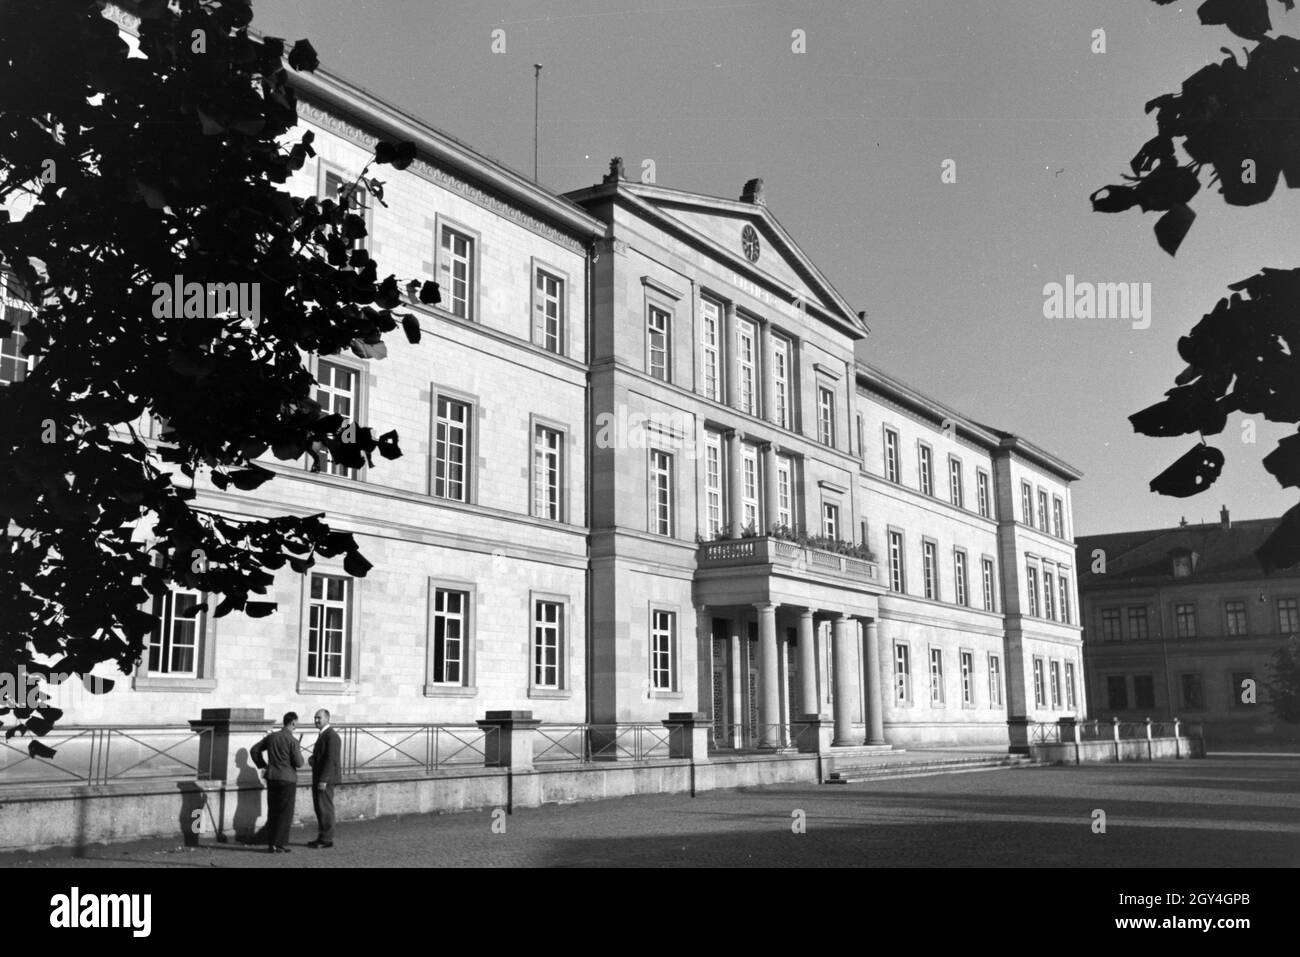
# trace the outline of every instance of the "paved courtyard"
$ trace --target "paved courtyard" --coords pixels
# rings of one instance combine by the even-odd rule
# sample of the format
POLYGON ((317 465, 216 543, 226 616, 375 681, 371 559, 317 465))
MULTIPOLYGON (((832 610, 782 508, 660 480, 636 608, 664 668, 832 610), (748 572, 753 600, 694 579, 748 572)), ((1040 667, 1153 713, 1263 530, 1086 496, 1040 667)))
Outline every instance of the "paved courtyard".
POLYGON ((335 849, 314 850, 304 846, 315 830, 296 829, 291 855, 268 855, 263 848, 217 845, 208 839, 192 850, 165 839, 86 848, 79 857, 70 850, 0 855, 0 866, 214 867, 703 866, 901 866, 1300 867, 1300 756, 1241 755, 1190 761, 989 771, 834 786, 787 785, 687 795, 655 795, 497 813, 489 811, 397 817, 340 824, 335 849), (1105 812, 1105 834, 1094 833, 1094 811, 1105 812))

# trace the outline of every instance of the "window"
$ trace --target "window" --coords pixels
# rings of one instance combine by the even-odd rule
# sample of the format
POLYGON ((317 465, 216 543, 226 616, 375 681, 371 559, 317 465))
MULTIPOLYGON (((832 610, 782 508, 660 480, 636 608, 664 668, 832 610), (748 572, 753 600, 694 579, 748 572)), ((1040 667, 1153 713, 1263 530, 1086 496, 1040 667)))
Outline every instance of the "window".
POLYGON ((1204 709, 1204 692, 1201 674, 1182 674, 1180 679, 1182 698, 1182 707, 1196 709, 1204 709))
POLYGON ((651 305, 648 310, 647 331, 647 366, 651 377, 665 382, 670 381, 669 361, 670 351, 670 314, 664 310, 651 305))
POLYGON ((21 353, 26 340, 22 328, 32 314, 26 310, 6 305, 3 310, 4 325, 0 325, 0 332, 5 333, 0 339, 0 384, 9 384, 23 380, 32 367, 32 361, 21 353))
POLYGON ((1064 539, 1066 537, 1064 528, 1063 507, 1063 502, 1061 498, 1057 496, 1053 496, 1052 507, 1052 522, 1053 534, 1058 538, 1064 539))
POLYGON ((1075 663, 1068 660, 1065 664, 1065 678, 1066 710, 1073 711, 1077 710, 1076 699, 1076 680, 1075 663))
POLYGON ((1173 568, 1174 576, 1179 578, 1184 577, 1189 577, 1192 570, 1192 565, 1190 556, 1186 555, 1182 555, 1173 557, 1173 568))
POLYGON ((471 406, 467 403, 439 395, 436 402, 433 496, 460 502, 469 502, 470 454, 470 420, 471 406))
POLYGON ((342 680, 346 678, 345 665, 349 640, 351 585, 350 578, 312 573, 310 583, 307 661, 306 675, 309 679, 324 680, 342 680))
POLYGON ((1248 631, 1247 625, 1246 606, 1245 602, 1240 600, 1225 601, 1226 625, 1226 632, 1228 636, 1239 637, 1247 635, 1248 631))
MULTIPOLYGON (((343 190, 350 188, 347 207, 361 217, 369 232, 370 226, 370 205, 368 201, 368 191, 362 183, 346 179, 341 173, 325 168, 323 199, 330 199, 341 205, 344 204, 343 190)), ((367 243, 366 237, 359 237, 352 244, 353 248, 364 248, 367 243)))
POLYGON ((1022 482, 1022 520, 1025 525, 1033 526, 1033 515, 1032 496, 1033 498, 1032 486, 1027 482, 1022 482))
POLYGON ((534 432, 533 465, 533 508, 535 516, 556 521, 562 520, 561 499, 561 468, 563 441, 563 434, 555 429, 537 425, 534 432))
POLYGON ((989 687, 990 706, 1002 706, 1002 685, 1000 656, 990 653, 988 657, 989 687))
POLYGON ((981 470, 977 472, 977 501, 979 516, 992 518, 991 507, 990 482, 988 473, 981 470))
POLYGON ((937 553, 936 543, 926 540, 923 544, 923 576, 924 598, 938 600, 937 553))
POLYGON ((1150 709, 1155 707, 1155 701, 1154 680, 1152 675, 1136 675, 1134 679, 1134 707, 1140 709, 1150 709))
POLYGON ((963 606, 968 605, 967 584, 967 557, 964 551, 956 550, 954 554, 954 575, 956 603, 963 606))
POLYGON ((1060 662, 1054 659, 1050 661, 1050 680, 1051 708, 1059 711, 1061 703, 1061 675, 1060 662))
POLYGON ((721 437, 718 433, 708 432, 705 438, 705 512, 706 530, 711 539, 720 533, 723 523, 724 505, 723 494, 723 455, 721 437))
POLYGON ((718 401, 721 397, 720 310, 718 304, 706 299, 701 301, 703 370, 703 388, 705 397, 718 401))
POLYGON ((1043 659, 1038 657, 1033 657, 1033 678, 1035 702, 1035 707, 1041 709, 1045 707, 1045 689, 1044 685, 1045 681, 1043 665, 1043 659))
POLYGON ((537 341, 547 351, 562 355, 564 349, 565 312, 564 308, 565 284, 563 280, 538 268, 536 272, 535 293, 535 314, 537 341))
POLYGON ((884 432, 885 454, 885 480, 895 483, 900 483, 899 460, 899 437, 895 431, 886 428, 884 432))
POLYGON ((830 389, 820 385, 818 391, 819 441, 824 445, 833 447, 835 443, 835 407, 834 394, 830 389))
POLYGON ((985 558, 981 562, 982 567, 984 610, 995 611, 994 570, 993 559, 985 558))
POLYGON ((754 322, 737 318, 736 325, 739 409, 743 412, 750 414, 757 414, 756 378, 757 331, 754 322))
MULTIPOLYGON (((1149 640, 1149 621, 1147 608, 1143 606, 1134 606, 1127 609, 1129 640, 1138 641, 1149 640)), ((1116 609, 1116 624, 1118 628, 1118 613, 1116 609)))
POLYGON ((1256 703, 1257 685, 1252 673, 1242 673, 1238 672, 1232 674, 1230 692, 1233 709, 1253 708, 1256 703))
POLYGON ((650 531, 656 534, 669 536, 673 534, 673 466, 671 454, 658 450, 650 450, 650 531))
POLYGON ((1128 702, 1126 678, 1122 676, 1109 676, 1107 680, 1107 694, 1110 710, 1127 710, 1128 702))
POLYGON ((203 602, 203 595, 197 590, 174 587, 154 600, 157 625, 148 637, 146 667, 148 675, 192 678, 199 678, 200 644, 203 636, 206 613, 197 609, 203 602))
POLYGON ((1039 584, 1038 578, 1039 570, 1035 564, 1031 562, 1026 565, 1027 576, 1026 580, 1028 601, 1027 612, 1030 616, 1039 616, 1039 604, 1038 600, 1039 584))
POLYGON ((651 634, 651 669, 652 689, 662 691, 675 691, 676 675, 675 650, 676 622, 676 612, 656 609, 652 611, 651 634))
POLYGON ((1122 641, 1120 610, 1116 608, 1102 609, 1101 616, 1102 641, 1122 641))
POLYGON ((1179 603, 1175 607, 1176 634, 1178 638, 1196 638, 1196 612, 1195 605, 1191 603, 1179 603))
POLYGON ((1051 573, 1047 572, 1045 566, 1043 576, 1043 603, 1044 617, 1049 620, 1055 620, 1054 609, 1054 590, 1055 586, 1054 577, 1051 573))
POLYGON ((1040 488, 1038 491, 1038 526, 1039 530, 1046 533, 1048 530, 1048 497, 1046 491, 1040 488))
POLYGON ((929 653, 930 657, 930 700, 932 706, 942 706, 945 700, 944 695, 944 687, 942 649, 938 648, 931 648, 929 653))
POLYGON ((892 531, 888 532, 888 551, 890 582, 890 591, 901 593, 905 591, 905 583, 903 563, 903 537, 901 532, 892 531))
POLYGON ((742 463, 742 520, 744 529, 758 531, 760 522, 759 505, 759 474, 758 451, 753 445, 742 445, 741 451, 742 463))
POLYGON ((864 470, 866 462, 865 457, 864 424, 863 415, 860 413, 855 413, 855 425, 857 446, 856 450, 861 466, 864 470))
POLYGON ((894 646, 894 667, 895 701, 901 705, 909 705, 912 700, 912 694, 910 664, 910 647, 906 644, 896 642, 894 646))
POLYGON ((1296 598, 1282 598, 1277 600, 1278 625, 1280 633, 1284 635, 1294 634, 1300 630, 1300 609, 1296 598))
POLYGON ((949 462, 950 494, 950 503, 960 508, 964 508, 964 494, 961 461, 950 456, 949 462))
POLYGON ((429 683, 439 685, 463 685, 465 676, 465 655, 469 628, 470 592, 436 587, 434 594, 433 635, 431 654, 432 671, 429 683))
POLYGON ((839 509, 837 505, 827 503, 823 503, 822 511, 823 513, 823 534, 828 538, 835 540, 839 539, 840 526, 839 519, 839 509))
POLYGON ((475 277, 474 272, 474 240, 467 235, 444 225, 441 232, 441 245, 440 268, 443 274, 442 291, 445 297, 443 304, 446 310, 461 318, 471 320, 475 319, 474 300, 475 277))
POLYGON ((534 600, 533 627, 533 688, 560 690, 563 672, 562 664, 564 625, 564 606, 560 601, 534 600))
POLYGON ((922 444, 918 446, 919 476, 919 488, 922 493, 928 495, 933 495, 933 473, 932 452, 929 446, 922 444))
POLYGON ((783 428, 792 428, 790 413, 790 386, 791 346, 789 341, 779 336, 772 336, 772 368, 774 411, 774 422, 783 428))
POLYGON ((777 478, 777 502, 778 512, 777 519, 778 523, 787 528, 793 528, 793 486, 791 476, 791 463, 789 459, 779 455, 776 460, 777 478))
MULTIPOLYGON (((340 434, 346 439, 355 427, 354 420, 358 413, 358 389, 360 376, 358 371, 334 362, 321 359, 318 364, 315 399, 325 413, 337 414, 343 417, 346 423, 340 434)), ((323 451, 318 459, 309 455, 309 465, 315 464, 326 473, 356 479, 359 470, 328 460, 328 452, 323 451)))
POLYGON ((969 651, 960 651, 961 682, 962 688, 962 700, 963 706, 974 707, 973 676, 973 653, 969 651))
POLYGON ((1060 620, 1067 624, 1071 623, 1071 610, 1069 594, 1069 582, 1070 570, 1062 565, 1058 570, 1059 608, 1060 620))

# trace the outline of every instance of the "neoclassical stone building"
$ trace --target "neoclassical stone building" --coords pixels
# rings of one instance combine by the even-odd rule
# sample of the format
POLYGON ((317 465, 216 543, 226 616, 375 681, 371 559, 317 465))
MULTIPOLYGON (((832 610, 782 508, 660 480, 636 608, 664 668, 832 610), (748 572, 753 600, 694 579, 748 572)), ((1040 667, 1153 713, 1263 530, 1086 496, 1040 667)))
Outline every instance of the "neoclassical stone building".
MULTIPOLYGON (((385 205, 369 203, 369 244, 384 273, 439 281, 441 304, 415 308, 425 338, 417 347, 395 342, 383 361, 313 356, 319 399, 333 411, 401 434, 403 458, 358 471, 267 461, 278 477, 255 495, 201 489, 199 504, 239 517, 325 511, 336 528, 353 532, 374 567, 363 580, 326 561, 302 575, 281 569, 272 592, 280 611, 267 619, 213 618, 195 609, 205 596, 179 590, 156 604, 159 628, 134 674, 103 698, 80 697, 69 718, 80 724, 185 723, 206 708, 329 709, 342 721, 468 724, 491 710, 529 711, 549 724, 659 722, 678 711, 707 714, 717 751, 789 745, 806 715, 832 721, 836 744, 1007 743, 1009 718, 1085 714, 1069 485, 1080 473, 1026 440, 978 423, 867 363, 869 328, 769 211, 758 179, 733 201, 627 180, 617 160, 601 184, 559 196, 345 81, 323 72, 299 76, 301 128, 314 131, 316 155, 289 185, 328 198, 361 171, 377 138, 414 140, 420 158, 406 171, 385 170, 385 205)), ((16 352, 17 333, 3 341, 4 357, 16 352)), ((129 33, 130 17, 109 7, 129 33)))

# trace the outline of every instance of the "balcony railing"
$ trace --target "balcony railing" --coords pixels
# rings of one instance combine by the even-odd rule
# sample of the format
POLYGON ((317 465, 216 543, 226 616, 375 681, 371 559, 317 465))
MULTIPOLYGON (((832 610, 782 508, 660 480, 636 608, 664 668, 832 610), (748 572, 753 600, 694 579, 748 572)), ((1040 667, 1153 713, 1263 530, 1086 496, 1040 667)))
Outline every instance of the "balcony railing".
POLYGON ((19 736, 7 739, 0 737, 0 786, 73 785, 104 785, 115 783, 194 779, 210 769, 199 766, 210 748, 204 747, 204 738, 211 730, 196 731, 186 726, 136 726, 92 727, 60 726, 42 737, 41 742, 56 752, 53 758, 31 756, 28 749, 31 738, 19 736))
POLYGON ((768 536, 721 540, 701 544, 698 559, 700 567, 740 567, 752 565, 769 565, 793 572, 816 576, 827 574, 854 580, 875 582, 879 580, 878 563, 817 548, 804 546, 794 542, 768 536))

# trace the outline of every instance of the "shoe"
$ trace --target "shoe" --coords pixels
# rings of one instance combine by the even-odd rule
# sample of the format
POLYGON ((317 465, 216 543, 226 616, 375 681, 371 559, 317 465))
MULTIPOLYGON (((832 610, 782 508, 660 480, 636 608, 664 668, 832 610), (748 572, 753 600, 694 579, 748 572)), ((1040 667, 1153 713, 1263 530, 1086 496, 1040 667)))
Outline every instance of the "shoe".
POLYGON ((312 841, 308 842, 308 846, 314 848, 330 848, 334 846, 333 842, 327 842, 317 839, 312 841))
POLYGON ((273 849, 275 853, 282 853, 286 854, 291 853, 291 849, 286 846, 277 846, 273 849))

